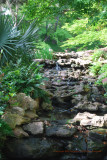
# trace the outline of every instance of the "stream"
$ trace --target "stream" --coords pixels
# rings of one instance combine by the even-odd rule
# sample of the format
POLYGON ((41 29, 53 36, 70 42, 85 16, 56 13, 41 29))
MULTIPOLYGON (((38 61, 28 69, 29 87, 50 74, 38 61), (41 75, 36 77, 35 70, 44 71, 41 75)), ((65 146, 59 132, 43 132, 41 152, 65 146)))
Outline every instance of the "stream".
POLYGON ((107 105, 103 95, 104 89, 95 85, 96 78, 91 75, 89 69, 91 62, 90 56, 91 54, 90 52, 82 53, 83 52, 73 53, 74 54, 66 53, 56 53, 57 61, 51 60, 47 60, 44 62, 44 71, 43 69, 44 76, 48 78, 48 81, 45 82, 45 88, 51 95, 52 107, 53 105, 52 111, 48 111, 38 112, 39 117, 31 121, 31 123, 22 125, 22 127, 29 135, 28 137, 20 138, 9 138, 6 142, 6 147, 4 152, 8 160, 37 160, 41 159, 71 160, 107 160, 107 105), (34 130, 38 129, 38 133, 34 130))

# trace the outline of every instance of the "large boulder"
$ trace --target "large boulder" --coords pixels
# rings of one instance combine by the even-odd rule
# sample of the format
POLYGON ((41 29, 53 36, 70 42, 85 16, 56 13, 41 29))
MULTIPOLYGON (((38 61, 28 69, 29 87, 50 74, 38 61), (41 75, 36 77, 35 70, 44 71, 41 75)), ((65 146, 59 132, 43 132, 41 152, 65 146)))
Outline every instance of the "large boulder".
POLYGON ((14 135, 16 138, 29 137, 28 133, 27 133, 20 127, 16 127, 13 131, 14 135))
POLYGON ((30 123, 28 124, 23 126, 23 129, 27 132, 33 135, 43 134, 44 130, 44 126, 43 122, 32 122, 34 123, 30 123))
POLYGON ((73 108, 84 111, 88 111, 93 112, 98 111, 98 106, 100 105, 96 102, 92 103, 87 101, 84 102, 84 101, 80 102, 73 108))
POLYGON ((72 123, 74 123, 79 122, 81 126, 86 126, 101 127, 107 127, 107 114, 106 114, 103 116, 98 116, 95 114, 93 114, 86 112, 82 113, 78 113, 71 122, 72 123))
POLYGON ((23 124, 28 123, 30 120, 30 118, 24 117, 18 114, 13 113, 9 112, 6 113, 2 116, 4 117, 2 117, 5 122, 13 129, 17 126, 19 126, 23 124))
POLYGON ((38 107, 38 101, 32 99, 30 96, 26 96, 26 94, 24 93, 21 93, 17 94, 17 102, 19 103, 19 107, 20 106, 25 110, 29 110, 27 109, 31 110, 35 110, 38 109, 39 105, 38 107))

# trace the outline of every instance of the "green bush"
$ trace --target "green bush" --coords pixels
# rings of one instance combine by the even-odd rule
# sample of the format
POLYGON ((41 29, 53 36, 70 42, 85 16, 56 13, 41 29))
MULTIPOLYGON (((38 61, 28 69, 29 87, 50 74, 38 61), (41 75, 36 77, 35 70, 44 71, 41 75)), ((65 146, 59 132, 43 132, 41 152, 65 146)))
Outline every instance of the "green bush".
POLYGON ((35 53, 35 58, 38 59, 48 59, 52 60, 53 58, 53 53, 52 49, 51 49, 47 47, 48 48, 43 48, 39 50, 38 49, 35 53))
POLYGON ((97 51, 92 55, 92 59, 93 63, 92 67, 90 67, 90 70, 93 74, 98 76, 98 79, 95 83, 95 84, 103 87, 105 91, 104 98, 105 96, 106 102, 107 104, 107 82, 105 83, 102 82, 103 79, 107 78, 107 64, 103 64, 100 62, 100 58, 102 60, 106 60, 107 58, 107 53, 103 51, 97 51))
POLYGON ((107 59, 107 53, 103 51, 97 50, 99 51, 94 52, 94 54, 92 56, 92 60, 95 62, 99 60, 100 58, 107 59))
POLYGON ((90 68, 90 70, 94 75, 98 75, 99 71, 100 71, 101 67, 102 66, 100 62, 96 62, 93 64, 92 65, 90 68))
POLYGON ((8 67, 5 67, 3 71, 4 71, 4 76, 2 81, 3 85, 6 85, 7 92, 9 95, 10 96, 14 96, 16 93, 21 92, 25 93, 25 94, 29 95, 33 98, 35 98, 40 97, 44 99, 46 98, 45 91, 44 91, 39 87, 42 85, 44 85, 43 80, 45 79, 41 73, 40 72, 41 68, 42 70, 42 66, 37 63, 33 62, 32 63, 29 67, 27 66, 23 66, 21 63, 21 59, 17 61, 17 64, 15 64, 11 63, 8 67))
POLYGON ((81 50, 96 49, 98 49, 100 47, 105 47, 107 42, 107 37, 106 39, 107 33, 107 28, 106 27, 107 21, 105 25, 105 22, 104 21, 104 25, 99 23, 100 24, 90 25, 88 24, 88 20, 89 20, 87 17, 86 19, 74 20, 73 23, 69 24, 71 23, 67 23, 62 27, 65 29, 70 32, 71 36, 69 39, 62 43, 64 44, 60 46, 63 48, 73 48, 71 49, 77 51, 81 50), (101 27, 99 30, 98 27, 101 27))

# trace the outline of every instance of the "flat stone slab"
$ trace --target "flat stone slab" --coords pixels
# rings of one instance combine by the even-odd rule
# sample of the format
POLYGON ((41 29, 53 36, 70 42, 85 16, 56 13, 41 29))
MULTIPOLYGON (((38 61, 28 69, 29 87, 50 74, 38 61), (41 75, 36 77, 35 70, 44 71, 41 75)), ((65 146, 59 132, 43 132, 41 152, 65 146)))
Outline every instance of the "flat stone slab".
POLYGON ((52 125, 54 126, 50 126, 46 127, 46 136, 50 136, 63 137, 70 137, 76 133, 77 129, 72 126, 66 125, 52 125))
POLYGON ((85 112, 83 113, 78 113, 71 122, 71 123, 80 122, 80 125, 83 126, 87 126, 102 127, 107 127, 107 114, 106 114, 103 116, 98 116, 95 114, 87 113, 89 112, 85 112))

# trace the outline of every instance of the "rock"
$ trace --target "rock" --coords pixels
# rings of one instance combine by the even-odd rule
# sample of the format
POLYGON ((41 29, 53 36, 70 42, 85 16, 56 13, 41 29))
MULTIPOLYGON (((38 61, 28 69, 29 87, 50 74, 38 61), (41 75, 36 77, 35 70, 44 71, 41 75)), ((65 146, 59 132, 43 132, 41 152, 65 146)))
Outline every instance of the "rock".
POLYGON ((92 114, 88 112, 83 112, 85 113, 79 113, 75 116, 73 120, 76 121, 81 121, 82 119, 86 119, 87 118, 92 119, 95 115, 96 114, 92 114))
POLYGON ((76 94, 72 96, 73 100, 72 98, 72 103, 79 104, 79 101, 81 104, 81 100, 83 102, 88 100, 88 96, 86 95, 76 94))
POLYGON ((33 61, 38 63, 42 64, 46 61, 43 59, 33 59, 33 61))
POLYGON ((23 129, 29 133, 33 135, 43 134, 44 130, 44 126, 43 122, 32 122, 34 123, 30 123, 28 124, 23 126, 23 129))
POLYGON ((80 85, 76 85, 74 89, 74 93, 77 94, 84 92, 84 84, 82 82, 80 85))
POLYGON ((99 110, 100 111, 106 113, 107 113, 107 105, 101 104, 100 103, 99 110))
POLYGON ((87 146, 85 137, 81 134, 76 134, 78 135, 74 135, 74 138, 73 136, 72 141, 68 141, 68 145, 66 146, 66 150, 71 151, 73 153, 82 153, 82 152, 87 150, 87 146))
POLYGON ((91 121, 91 125, 94 126, 100 127, 104 127, 104 117, 102 116, 97 116, 93 117, 93 119, 91 121))
POLYGON ((23 108, 19 107, 12 107, 11 109, 11 113, 21 115, 19 116, 24 116, 25 112, 23 108))
POLYGON ((2 116, 4 117, 2 117, 5 122, 13 129, 18 125, 18 126, 26 123, 30 121, 30 119, 25 117, 23 117, 18 114, 13 114, 9 112, 6 113, 2 116))
POLYGON ((33 112, 35 111, 26 111, 25 114, 25 116, 31 119, 37 118, 39 116, 35 113, 33 112))
POLYGON ((107 144, 107 143, 105 143, 100 139, 95 139, 97 138, 93 139, 88 139, 87 144, 87 151, 88 149, 87 155, 88 159, 92 159, 93 160, 98 159, 99 160, 103 159, 104 155, 105 152, 106 154, 107 144))
POLYGON ((29 110, 27 109, 32 110, 36 110, 38 107, 38 102, 37 101, 32 99, 30 96, 26 96, 26 94, 24 93, 19 93, 17 96, 17 100, 19 104, 24 110, 29 110))
POLYGON ((84 111, 90 111, 92 112, 95 111, 93 112, 98 111, 98 107, 97 103, 91 103, 87 101, 85 102, 81 101, 83 102, 80 102, 73 108, 84 111))
POLYGON ((20 127, 16 127, 13 131, 13 132, 15 136, 15 137, 20 138, 25 137, 29 137, 28 133, 27 133, 20 127))
POLYGON ((107 141, 107 129, 103 128, 96 128, 98 129, 93 129, 93 130, 89 132, 89 137, 96 139, 99 139, 103 141, 107 141))
POLYGON ((27 159, 25 160, 30 159, 28 160, 35 159, 52 159, 54 157, 58 157, 58 156, 60 153, 56 151, 64 150, 62 149, 63 145, 59 142, 51 139, 41 138, 36 138, 32 137, 30 138, 14 139, 13 139, 6 141, 5 148, 5 154, 8 160, 9 159, 24 159, 22 160, 27 159))
POLYGON ((107 127, 107 114, 105 114, 104 117, 104 127, 107 127))
POLYGON ((89 119, 85 118, 87 119, 83 119, 80 121, 80 125, 83 126, 91 126, 92 124, 91 119, 89 119))
POLYGON ((72 126, 71 129, 69 126, 65 125, 53 125, 51 126, 47 126, 45 130, 46 130, 46 136, 50 136, 61 137, 70 137, 78 130, 72 126))
POLYGON ((49 111, 53 109, 52 104, 50 103, 43 102, 41 106, 42 109, 46 111, 49 111))
POLYGON ((92 89, 92 93, 95 94, 100 94, 98 87, 93 86, 92 89))
POLYGON ((106 127, 107 125, 107 114, 106 114, 103 116, 98 116, 94 114, 91 114, 87 112, 83 112, 85 113, 78 113, 71 122, 72 123, 78 122, 79 120, 80 124, 80 125, 85 126, 102 127, 106 127))

